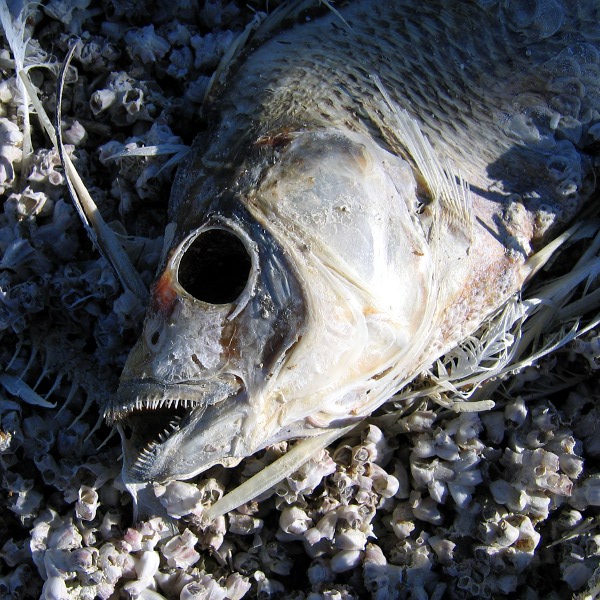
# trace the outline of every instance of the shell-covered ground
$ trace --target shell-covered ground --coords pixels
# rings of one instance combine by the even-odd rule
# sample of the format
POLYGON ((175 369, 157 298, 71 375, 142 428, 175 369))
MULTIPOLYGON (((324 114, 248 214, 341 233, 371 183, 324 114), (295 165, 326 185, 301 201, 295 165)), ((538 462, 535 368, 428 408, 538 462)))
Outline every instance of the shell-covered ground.
POLYGON ((140 329, 144 308, 133 294, 124 290, 109 264, 96 252, 71 202, 61 162, 14 72, 23 67, 50 117, 54 114, 58 69, 72 43, 76 45, 62 104, 64 143, 102 215, 118 235, 146 285, 150 286, 160 254, 173 166, 171 161, 205 124, 199 116, 203 95, 219 60, 247 25, 274 7, 260 2, 209 0, 198 4, 185 0, 53 0, 21 10, 19 1, 0 2, 5 28, 0 44, 0 189, 3 204, 0 233, 0 598, 142 598, 221 599, 258 598, 319 599, 592 598, 600 597, 600 391, 600 339, 593 325, 597 313, 598 225, 592 217, 522 298, 514 299, 500 315, 375 416, 258 499, 206 524, 202 510, 286 451, 285 442, 244 461, 235 469, 214 468, 189 482, 156 486, 155 492, 178 528, 176 533, 160 518, 134 523, 131 499, 120 480, 120 441, 101 421, 102 403, 115 392, 124 360, 140 329), (464 411, 493 399, 493 410, 464 411))

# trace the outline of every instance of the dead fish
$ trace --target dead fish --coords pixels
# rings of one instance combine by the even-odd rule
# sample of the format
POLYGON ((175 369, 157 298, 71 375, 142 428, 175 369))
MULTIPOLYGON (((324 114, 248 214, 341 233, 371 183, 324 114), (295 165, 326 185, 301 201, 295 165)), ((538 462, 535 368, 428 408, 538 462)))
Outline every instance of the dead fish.
POLYGON ((312 436, 362 420, 464 337, 521 288, 534 269, 536 253, 582 209, 594 188, 594 162, 589 149, 598 141, 600 116, 600 10, 596 2, 582 0, 568 6, 559 1, 356 0, 333 12, 283 31, 232 65, 223 85, 217 87, 208 104, 209 130, 198 137, 173 186, 164 261, 153 289, 142 335, 129 356, 116 397, 105 414, 119 428, 123 443, 126 480, 139 482, 189 478, 216 464, 231 466, 265 446, 284 440, 312 436))

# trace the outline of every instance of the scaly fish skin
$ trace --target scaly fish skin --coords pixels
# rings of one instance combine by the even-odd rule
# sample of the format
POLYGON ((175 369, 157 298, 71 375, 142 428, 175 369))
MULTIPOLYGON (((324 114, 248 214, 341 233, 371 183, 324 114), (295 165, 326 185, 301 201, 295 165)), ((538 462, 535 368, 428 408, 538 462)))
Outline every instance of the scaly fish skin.
POLYGON ((600 118, 600 11, 592 1, 565 6, 557 0, 533 2, 355 1, 339 11, 277 35, 232 68, 227 82, 209 105, 212 129, 199 137, 174 186, 170 206, 172 228, 161 275, 155 285, 142 336, 126 363, 117 400, 107 410, 108 419, 118 424, 123 439, 126 475, 131 482, 188 478, 218 463, 230 466, 272 442, 315 434, 362 419, 469 333, 522 286, 529 272, 528 257, 577 213, 593 191, 593 159, 584 151, 600 118))

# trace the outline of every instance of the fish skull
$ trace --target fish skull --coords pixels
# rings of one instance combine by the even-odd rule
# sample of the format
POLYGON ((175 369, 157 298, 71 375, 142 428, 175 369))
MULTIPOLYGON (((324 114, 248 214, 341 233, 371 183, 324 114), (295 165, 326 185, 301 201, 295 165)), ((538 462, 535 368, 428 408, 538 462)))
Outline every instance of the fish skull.
POLYGON ((416 213, 416 183, 409 164, 360 134, 326 130, 286 133, 286 141, 265 149, 264 138, 255 141, 249 158, 234 171, 235 184, 223 185, 213 199, 191 198, 178 209, 178 229, 162 272, 154 286, 143 333, 127 360, 116 401, 108 408, 107 417, 118 425, 123 441, 126 473, 130 479, 141 481, 189 478, 217 463, 230 466, 267 445, 295 437, 304 437, 360 420, 389 397, 427 342, 424 330, 431 328, 434 292, 433 261, 425 230, 416 213))

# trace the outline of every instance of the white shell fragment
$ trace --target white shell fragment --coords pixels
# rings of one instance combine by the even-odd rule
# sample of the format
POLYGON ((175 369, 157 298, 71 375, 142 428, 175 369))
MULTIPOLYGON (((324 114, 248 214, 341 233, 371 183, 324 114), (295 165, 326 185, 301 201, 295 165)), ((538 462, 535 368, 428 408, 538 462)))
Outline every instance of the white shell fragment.
POLYGON ((77 504, 75 509, 77 516, 84 520, 89 521, 94 520, 99 503, 98 500, 98 494, 96 490, 83 485, 79 491, 77 504))
POLYGON ((181 535, 174 537, 165 544, 162 549, 162 554, 167 560, 168 566, 173 566, 181 569, 185 569, 198 561, 200 557, 199 553, 195 551, 194 547, 198 540, 187 528, 181 535))

